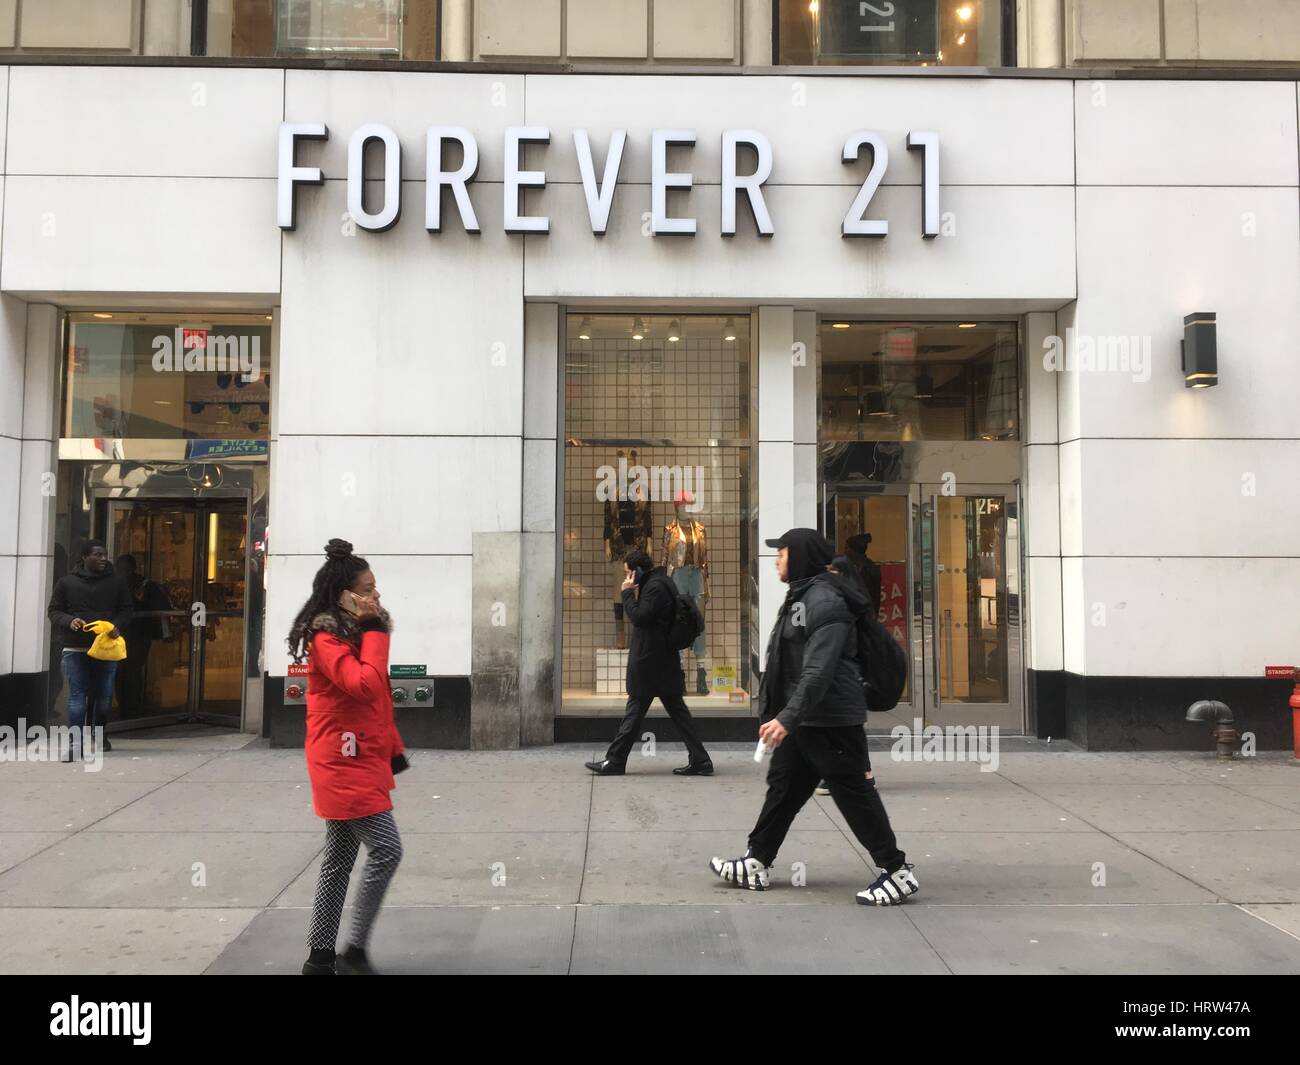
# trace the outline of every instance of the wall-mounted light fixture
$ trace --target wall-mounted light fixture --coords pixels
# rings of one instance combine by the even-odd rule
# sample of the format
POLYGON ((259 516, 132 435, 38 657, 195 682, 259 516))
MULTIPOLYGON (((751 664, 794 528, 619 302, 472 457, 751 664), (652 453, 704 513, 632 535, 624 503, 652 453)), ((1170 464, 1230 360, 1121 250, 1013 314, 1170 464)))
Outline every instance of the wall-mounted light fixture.
POLYGON ((1214 386, 1218 384, 1217 361, 1217 329, 1215 312, 1197 312, 1184 317, 1184 337, 1181 343, 1182 351, 1182 368, 1187 388, 1205 388, 1214 386))

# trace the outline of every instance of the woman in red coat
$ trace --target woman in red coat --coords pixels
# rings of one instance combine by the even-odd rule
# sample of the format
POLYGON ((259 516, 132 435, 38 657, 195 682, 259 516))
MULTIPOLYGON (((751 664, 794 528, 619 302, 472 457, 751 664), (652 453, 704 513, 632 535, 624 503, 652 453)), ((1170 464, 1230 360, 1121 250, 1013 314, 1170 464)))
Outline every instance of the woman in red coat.
POLYGON ((316 814, 327 821, 327 834, 310 929, 309 954, 303 974, 373 974, 366 952, 372 925, 403 853, 392 809, 393 773, 406 767, 403 745, 395 725, 387 671, 391 620, 380 604, 374 575, 365 559, 353 555, 351 543, 333 538, 326 547, 326 560, 313 581, 312 595, 296 617, 287 642, 296 662, 308 657, 306 758, 316 814), (356 902, 348 947, 336 956, 336 940, 350 875, 362 842, 368 853, 356 902))

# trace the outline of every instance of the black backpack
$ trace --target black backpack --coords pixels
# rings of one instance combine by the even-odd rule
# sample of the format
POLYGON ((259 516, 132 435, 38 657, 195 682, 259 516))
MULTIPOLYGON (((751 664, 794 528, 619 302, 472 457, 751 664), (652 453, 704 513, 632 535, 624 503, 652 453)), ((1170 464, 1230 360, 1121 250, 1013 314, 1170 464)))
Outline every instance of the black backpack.
POLYGON ((908 655, 876 617, 868 612, 860 615, 857 625, 857 649, 867 706, 870 711, 889 711, 897 706, 906 683, 908 672, 908 655))
POLYGON ((670 646, 677 651, 688 649, 704 631, 704 618, 694 599, 687 595, 678 592, 677 586, 669 579, 667 582, 673 602, 673 617, 667 631, 667 639, 670 646))

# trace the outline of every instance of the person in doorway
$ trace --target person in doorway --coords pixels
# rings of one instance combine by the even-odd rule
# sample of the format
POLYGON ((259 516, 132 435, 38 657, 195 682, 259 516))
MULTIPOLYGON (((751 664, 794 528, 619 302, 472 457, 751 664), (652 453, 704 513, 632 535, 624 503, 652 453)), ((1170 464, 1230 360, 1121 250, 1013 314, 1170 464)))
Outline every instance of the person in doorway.
POLYGON ((871 609, 878 614, 882 600, 882 573, 878 564, 866 554, 872 539, 871 533, 862 533, 848 538, 846 542, 848 560, 856 571, 863 584, 867 595, 871 603, 871 609))
POLYGON ((625 563, 626 575, 622 588, 624 614, 633 625, 626 680, 628 696, 624 718, 603 760, 584 763, 596 775, 623 775, 629 755, 653 699, 658 697, 685 742, 689 763, 672 771, 678 775, 712 775, 714 764, 699 737, 684 698, 684 681, 679 654, 668 642, 668 631, 674 618, 676 589, 663 566, 655 567, 647 551, 629 553, 625 563))
MULTIPOLYGON (((68 684, 68 722, 73 731, 69 749, 63 753, 63 761, 72 762, 78 751, 84 756, 86 744, 97 726, 106 726, 112 708, 114 681, 118 663, 91 658, 87 653, 96 637, 86 626, 90 622, 105 620, 114 625, 108 636, 116 640, 127 627, 132 613, 132 599, 129 589, 110 563, 103 541, 92 539, 83 543, 79 564, 55 584, 47 610, 55 640, 61 645, 61 667, 68 684)), ((111 751, 111 745, 105 736, 102 742, 102 751, 111 751)))
POLYGON ((128 656, 117 673, 117 694, 122 714, 144 712, 147 700, 147 685, 146 674, 153 643, 162 637, 165 620, 156 614, 170 609, 170 602, 161 586, 139 573, 138 563, 132 554, 118 556, 114 566, 131 593, 133 607, 132 621, 126 631, 128 656))
POLYGON ((381 605, 374 574, 366 560, 355 555, 351 543, 333 538, 325 548, 326 560, 314 578, 312 592, 293 623, 287 642, 294 661, 308 660, 305 752, 315 813, 326 821, 326 839, 309 932, 309 956, 302 969, 304 975, 375 974, 366 951, 375 919, 403 853, 390 794, 395 786, 394 773, 406 768, 403 745, 394 720, 387 668, 392 618, 381 605), (336 954, 336 940, 352 869, 362 842, 368 853, 354 907, 349 943, 343 952, 336 954))
POLYGON ((856 897, 859 904, 896 905, 920 890, 913 869, 900 849, 874 782, 864 778, 870 766, 863 726, 867 711, 854 632, 856 617, 870 608, 866 596, 855 583, 827 570, 834 551, 816 530, 795 528, 767 545, 778 549, 776 564, 778 578, 789 586, 771 635, 759 695, 761 741, 773 751, 766 799, 743 855, 732 859, 712 858, 710 869, 728 884, 761 891, 770 886, 772 865, 794 819, 822 778, 829 783, 832 797, 857 839, 866 847, 882 873, 856 897))

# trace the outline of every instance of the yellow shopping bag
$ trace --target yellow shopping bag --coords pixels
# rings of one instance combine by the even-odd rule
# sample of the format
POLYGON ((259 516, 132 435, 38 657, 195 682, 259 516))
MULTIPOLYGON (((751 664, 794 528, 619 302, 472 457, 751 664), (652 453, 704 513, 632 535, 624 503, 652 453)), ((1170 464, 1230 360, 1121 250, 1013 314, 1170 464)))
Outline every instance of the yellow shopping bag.
POLYGON ((84 624, 84 630, 93 632, 97 635, 87 653, 92 658, 104 661, 120 661, 127 657, 126 640, 119 635, 115 640, 107 635, 115 628, 112 622, 101 620, 84 624))

